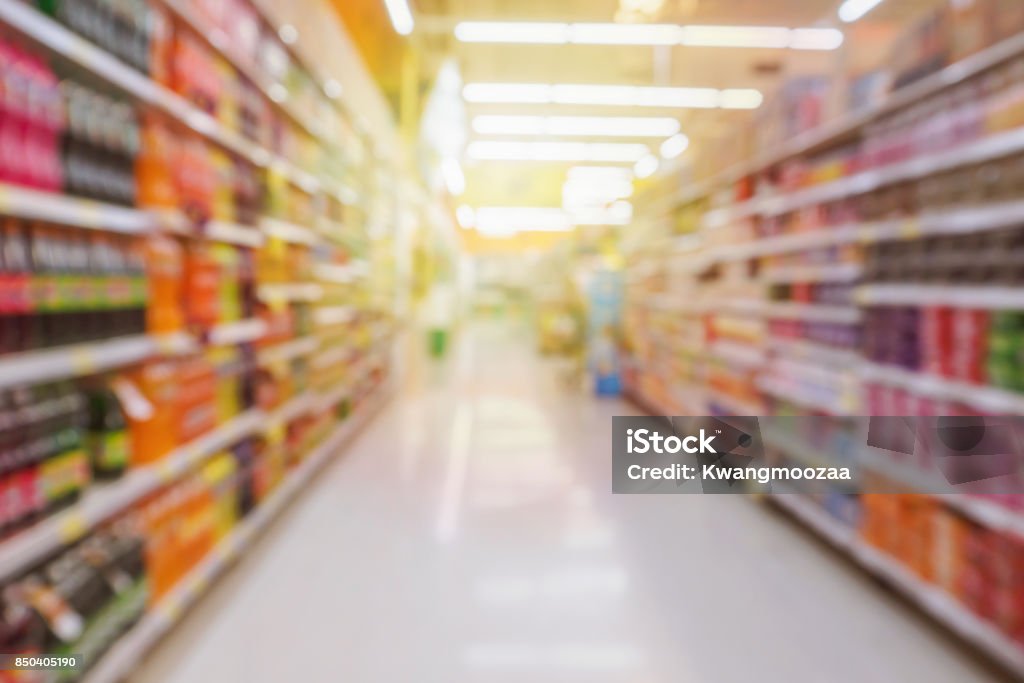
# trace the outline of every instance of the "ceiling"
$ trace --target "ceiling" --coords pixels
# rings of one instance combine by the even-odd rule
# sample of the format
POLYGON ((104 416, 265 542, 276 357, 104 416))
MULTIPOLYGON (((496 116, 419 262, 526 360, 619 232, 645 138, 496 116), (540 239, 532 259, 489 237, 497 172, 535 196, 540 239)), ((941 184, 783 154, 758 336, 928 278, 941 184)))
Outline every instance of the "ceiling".
MULTIPOLYGON (((854 25, 840 25, 848 37, 842 49, 832 52, 731 48, 562 45, 466 44, 453 39, 454 24, 464 20, 591 22, 612 22, 621 0, 411 0, 417 25, 408 45, 415 51, 425 80, 432 77, 443 60, 454 55, 464 82, 563 83, 678 86, 759 89, 768 96, 789 76, 805 73, 859 73, 876 67, 883 61, 898 30, 914 17, 946 0, 887 0, 854 25)), ((836 11, 841 0, 664 0, 660 11, 643 19, 648 22, 710 25, 837 26, 836 11)), ((466 164, 467 189, 462 201, 470 205, 551 206, 560 203, 562 177, 568 165, 487 161, 466 164)), ((709 142, 729 136, 751 113, 739 111, 550 105, 467 104, 468 121, 478 114, 670 116, 680 119, 683 131, 695 143, 687 154, 709 142)), ((336 5, 347 5, 350 19, 356 6, 372 13, 373 2, 383 14, 384 0, 335 0, 336 5)), ((392 40, 363 39, 381 54, 394 54, 392 40)), ((646 139, 655 153, 661 141, 646 139)), ((504 140, 528 139, 502 136, 504 140)), ((470 133, 470 140, 483 137, 470 133)), ((363 16, 363 26, 372 24, 363 16)))

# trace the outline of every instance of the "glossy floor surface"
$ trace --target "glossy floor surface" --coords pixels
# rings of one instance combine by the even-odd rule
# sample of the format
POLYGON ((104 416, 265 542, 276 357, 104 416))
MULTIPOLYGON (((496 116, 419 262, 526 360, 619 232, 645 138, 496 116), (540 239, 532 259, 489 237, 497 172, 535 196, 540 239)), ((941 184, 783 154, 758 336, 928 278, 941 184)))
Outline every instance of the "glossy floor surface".
POLYGON ((968 650, 770 506, 738 496, 613 496, 610 492, 610 415, 632 413, 627 403, 596 399, 568 387, 550 362, 535 357, 528 335, 508 324, 484 323, 469 329, 446 362, 412 361, 393 400, 246 557, 152 654, 133 680, 142 683, 259 683, 348 681, 354 683, 570 682, 675 683, 966 681, 997 680, 968 650))

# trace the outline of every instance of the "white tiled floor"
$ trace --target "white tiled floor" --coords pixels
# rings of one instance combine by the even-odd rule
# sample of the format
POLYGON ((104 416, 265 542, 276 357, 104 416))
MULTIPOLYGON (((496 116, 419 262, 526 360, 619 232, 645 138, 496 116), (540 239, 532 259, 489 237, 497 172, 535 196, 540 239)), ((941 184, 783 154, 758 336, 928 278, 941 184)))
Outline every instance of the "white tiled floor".
POLYGON ((408 383, 380 416, 255 549, 160 646, 134 678, 139 683, 279 683, 284 681, 374 683, 571 682, 676 683, 964 681, 988 681, 993 676, 956 642, 773 509, 738 496, 611 496, 609 416, 633 411, 620 401, 599 401, 561 387, 550 365, 535 359, 527 340, 499 324, 476 326, 442 368, 421 359, 410 368, 408 383))

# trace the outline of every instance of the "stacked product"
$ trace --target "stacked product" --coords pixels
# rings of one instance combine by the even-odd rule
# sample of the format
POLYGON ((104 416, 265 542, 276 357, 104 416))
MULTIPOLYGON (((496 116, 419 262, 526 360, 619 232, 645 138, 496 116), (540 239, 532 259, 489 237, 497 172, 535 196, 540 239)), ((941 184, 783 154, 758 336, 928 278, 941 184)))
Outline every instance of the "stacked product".
MULTIPOLYGON (((1016 579, 1024 533, 1023 495, 1004 495, 1024 472, 1003 472, 998 485, 978 482, 969 492, 937 497, 949 484, 930 458, 868 448, 852 416, 1014 416, 1024 412, 1024 362, 1020 355, 1024 315, 1023 277, 1024 213, 1019 197, 1024 155, 1024 119, 1022 23, 1008 33, 1007 23, 1024 18, 999 0, 986 0, 940 11, 912 27, 891 61, 894 88, 914 82, 914 99, 899 93, 827 126, 806 145, 751 150, 751 160, 677 193, 680 216, 707 209, 696 233, 668 238, 679 250, 651 250, 633 257, 630 276, 644 284, 647 272, 689 273, 668 287, 645 285, 626 304, 648 342, 662 334, 659 323, 644 310, 656 292, 670 311, 701 302, 703 327, 711 331, 698 349, 703 404, 687 407, 689 413, 762 414, 815 416, 814 429, 765 434, 774 461, 806 465, 844 464, 855 470, 852 485, 824 485, 809 496, 779 496, 775 499, 966 637, 1024 676, 1024 587, 1016 579), (735 334, 737 321, 750 326, 763 322, 762 333, 735 334), (754 381, 744 384, 739 370, 745 363, 754 381), (969 54, 972 60, 943 71, 944 66, 969 54)), ((783 91, 780 105, 765 108, 757 122, 771 146, 784 142, 822 122, 821 80, 806 79, 783 91)), ((632 389, 653 404, 672 389, 651 390, 666 376, 657 356, 694 352, 691 341, 678 334, 668 338, 669 350, 654 352, 652 344, 633 344, 640 370, 632 379, 632 389)))
MULTIPOLYGON (((136 621, 176 612, 201 577, 222 566, 286 500, 360 422, 343 419, 386 380, 390 300, 369 297, 376 242, 366 239, 370 218, 386 234, 392 219, 370 202, 395 186, 333 99, 338 93, 310 71, 250 2, 41 0, 0 4, 0 504, 0 652, 80 654, 86 667, 52 677, 26 673, 16 681, 69 680, 95 671, 100 681, 118 678, 124 657, 101 658, 136 621), (319 358, 317 374, 309 371, 312 356, 319 358)), ((386 298, 393 289, 393 276, 385 273, 371 286, 386 298)))

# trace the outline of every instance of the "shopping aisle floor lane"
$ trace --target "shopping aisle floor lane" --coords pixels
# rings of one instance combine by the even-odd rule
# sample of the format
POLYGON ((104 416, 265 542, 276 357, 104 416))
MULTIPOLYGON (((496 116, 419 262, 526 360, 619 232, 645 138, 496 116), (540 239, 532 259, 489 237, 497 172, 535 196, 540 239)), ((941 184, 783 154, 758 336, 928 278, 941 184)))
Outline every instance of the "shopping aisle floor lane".
POLYGON ((402 391, 245 560, 167 639, 134 679, 140 683, 347 681, 390 683, 535 682, 722 683, 758 681, 956 681, 994 681, 996 676, 954 641, 787 519, 742 497, 612 496, 608 463, 610 416, 633 411, 626 403, 593 400, 563 388, 549 365, 533 357, 528 340, 497 323, 475 325, 440 367, 418 358, 402 391))

